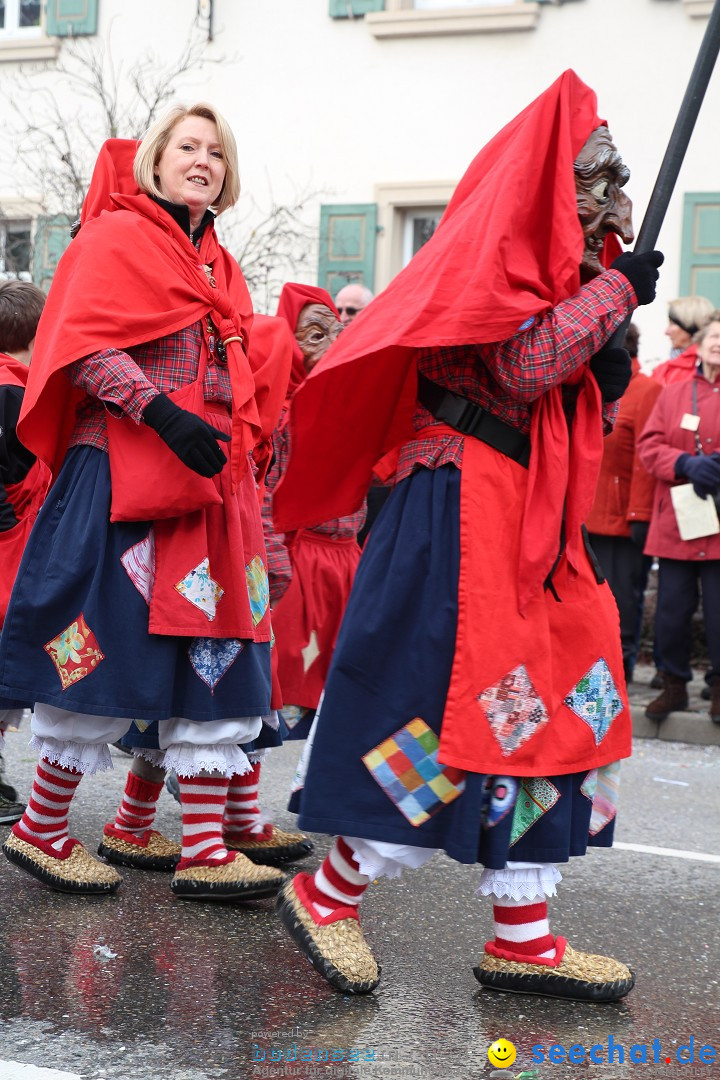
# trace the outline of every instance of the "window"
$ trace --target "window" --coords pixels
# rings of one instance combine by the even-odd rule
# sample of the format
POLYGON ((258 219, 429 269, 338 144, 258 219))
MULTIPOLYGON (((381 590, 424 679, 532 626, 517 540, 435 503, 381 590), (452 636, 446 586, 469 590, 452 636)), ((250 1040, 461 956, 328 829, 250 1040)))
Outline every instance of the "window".
POLYGON ((508 31, 531 30, 537 26, 541 4, 548 0, 385 0, 384 10, 366 14, 365 21, 372 34, 379 38, 430 36, 508 31))
POLYGON ((0 218, 0 273, 5 278, 21 278, 25 280, 30 280, 31 259, 31 220, 12 220, 0 218))
POLYGON ((16 38, 39 37, 41 33, 41 0, 0 0, 0 38, 16 38))
POLYGON ((407 210, 404 214, 403 241, 403 268, 426 242, 430 239, 438 225, 445 207, 427 207, 419 209, 407 210))

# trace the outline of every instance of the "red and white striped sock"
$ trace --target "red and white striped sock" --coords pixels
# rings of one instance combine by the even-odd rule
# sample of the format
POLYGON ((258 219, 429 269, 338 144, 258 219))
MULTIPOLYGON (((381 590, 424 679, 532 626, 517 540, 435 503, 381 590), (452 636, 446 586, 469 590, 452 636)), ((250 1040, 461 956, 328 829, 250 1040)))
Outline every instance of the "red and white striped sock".
POLYGON ((155 783, 141 778, 130 770, 127 777, 123 798, 115 818, 114 825, 118 830, 140 836, 151 829, 155 816, 157 801, 164 785, 160 782, 155 783))
POLYGON ((182 814, 182 843, 181 866, 187 862, 224 861, 229 857, 222 838, 222 825, 229 783, 229 778, 215 774, 190 777, 178 776, 182 814))
POLYGON ((37 847, 48 846, 59 853, 69 836, 68 817, 70 803, 83 774, 72 769, 67 769, 41 759, 38 764, 31 794, 27 807, 20 821, 13 826, 13 834, 37 847))
POLYGON ((249 772, 242 774, 235 774, 230 781, 225 812, 224 827, 226 832, 235 836, 240 834, 251 835, 263 832, 264 826, 262 822, 258 796, 261 764, 256 761, 249 772))
POLYGON ((357 914, 357 907, 370 881, 369 877, 359 872, 359 865, 353 851, 343 837, 337 837, 333 846, 322 864, 313 877, 308 876, 305 882, 305 892, 313 917, 318 921, 337 915, 338 909, 352 909, 347 915, 357 914))
POLYGON ((515 900, 508 898, 493 898, 493 911, 495 938, 494 943, 497 948, 513 953, 518 958, 529 962, 538 957, 554 959, 556 950, 554 937, 550 932, 546 900, 515 900))

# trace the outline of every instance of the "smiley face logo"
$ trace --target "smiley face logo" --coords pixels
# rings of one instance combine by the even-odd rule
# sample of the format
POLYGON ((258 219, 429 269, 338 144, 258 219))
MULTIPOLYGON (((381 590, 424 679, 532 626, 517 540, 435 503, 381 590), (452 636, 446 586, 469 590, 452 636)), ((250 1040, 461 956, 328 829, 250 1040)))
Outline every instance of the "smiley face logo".
POLYGON ((488 1058, 491 1064, 498 1068, 506 1068, 512 1065, 516 1058, 516 1050, 513 1044, 504 1038, 500 1038, 493 1042, 488 1049, 488 1058))

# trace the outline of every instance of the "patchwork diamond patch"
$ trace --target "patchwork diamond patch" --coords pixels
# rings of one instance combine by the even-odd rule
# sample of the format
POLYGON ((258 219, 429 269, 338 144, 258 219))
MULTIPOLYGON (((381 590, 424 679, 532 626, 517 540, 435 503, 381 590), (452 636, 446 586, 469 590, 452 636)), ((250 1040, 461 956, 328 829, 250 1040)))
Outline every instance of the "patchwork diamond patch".
POLYGON ((213 621, 216 615, 217 604, 225 592, 216 581, 210 576, 209 560, 207 557, 175 585, 176 590, 192 604, 205 614, 209 621, 213 621))
POLYGON ((246 579, 253 623, 255 627, 261 622, 268 608, 270 600, 268 575, 260 555, 256 555, 246 567, 246 579))
POLYGON ((547 724, 549 718, 544 703, 536 691, 524 665, 519 665, 507 674, 501 680, 478 695, 478 701, 485 710, 492 730, 504 755, 509 756, 547 724))
POLYGON ((607 663, 600 657, 579 681, 571 692, 564 700, 565 704, 592 729, 597 746, 606 735, 614 719, 623 709, 622 703, 607 663))
POLYGON ((518 788, 518 781, 515 777, 499 776, 489 776, 485 778, 483 793, 482 824, 484 828, 492 828, 507 816, 514 806, 518 788))
POLYGON ((421 718, 415 718, 361 758, 375 780, 410 823, 417 828, 445 806, 461 795, 465 788, 465 773, 457 768, 440 765, 437 759, 438 737, 421 718))
POLYGON ((105 658, 93 633, 86 623, 82 612, 77 619, 56 637, 45 644, 44 648, 52 660, 60 679, 63 690, 89 675, 105 658))
POLYGON ((591 802, 593 801, 597 787, 598 769, 589 770, 580 788, 580 792, 591 802))
POLYGON ((244 649, 244 643, 236 639, 210 638, 203 638, 199 637, 192 640, 188 648, 188 657, 193 668, 200 679, 207 684, 213 694, 215 688, 237 657, 244 649))
POLYGON ((311 710, 305 707, 294 705, 283 706, 281 711, 283 719, 289 730, 295 728, 307 715, 311 710))
POLYGON ((550 781, 543 777, 523 778, 520 792, 516 800, 510 842, 511 846, 519 840, 541 816, 553 807, 560 797, 560 792, 550 781))
POLYGON ((126 550, 120 559, 133 584, 143 597, 149 606, 155 574, 155 549, 154 532, 152 528, 147 537, 126 550))
POLYGON ((602 830, 616 815, 619 789, 621 763, 618 761, 602 767, 597 770, 597 783, 594 795, 589 830, 590 835, 594 836, 602 830))

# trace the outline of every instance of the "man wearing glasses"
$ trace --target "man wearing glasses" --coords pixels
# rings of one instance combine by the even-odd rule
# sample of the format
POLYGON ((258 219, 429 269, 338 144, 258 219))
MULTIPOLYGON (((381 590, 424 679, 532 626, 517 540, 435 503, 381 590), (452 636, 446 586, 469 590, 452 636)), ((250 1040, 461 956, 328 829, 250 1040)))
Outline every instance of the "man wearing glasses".
POLYGON ((341 288, 336 297, 335 301, 342 325, 347 326, 356 316, 362 310, 370 303, 374 294, 364 285, 357 283, 351 283, 341 288))

